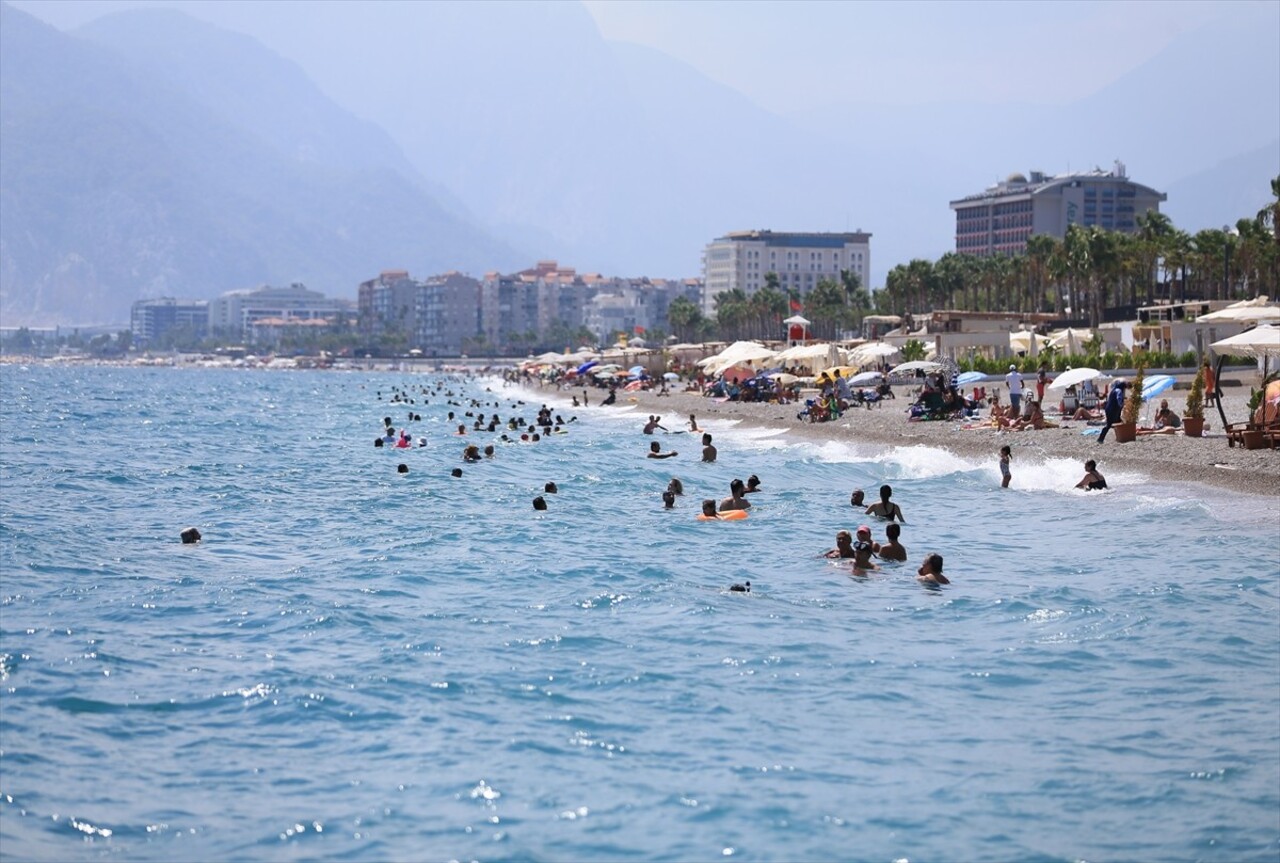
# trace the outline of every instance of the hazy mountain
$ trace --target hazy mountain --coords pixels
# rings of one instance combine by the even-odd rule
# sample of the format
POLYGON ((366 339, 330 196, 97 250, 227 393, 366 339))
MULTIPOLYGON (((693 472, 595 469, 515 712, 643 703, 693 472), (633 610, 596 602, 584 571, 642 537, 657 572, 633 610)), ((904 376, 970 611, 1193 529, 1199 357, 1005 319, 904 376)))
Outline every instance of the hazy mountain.
POLYGON ((93 41, 68 36, 5 4, 0 9, 0 276, 0 309, 5 323, 124 321, 132 300, 146 296, 208 297, 229 289, 295 281, 337 295, 354 296, 356 283, 394 265, 422 273, 514 265, 528 258, 467 223, 423 190, 420 179, 385 133, 329 104, 303 74, 253 41, 173 13, 134 13, 90 27, 93 41))
POLYGON ((1280 176, 1280 138, 1260 148, 1220 162, 1197 174, 1180 179, 1166 189, 1169 199, 1162 208, 1178 226, 1191 233, 1206 228, 1234 226, 1238 219, 1253 217, 1270 198, 1268 180, 1280 176))

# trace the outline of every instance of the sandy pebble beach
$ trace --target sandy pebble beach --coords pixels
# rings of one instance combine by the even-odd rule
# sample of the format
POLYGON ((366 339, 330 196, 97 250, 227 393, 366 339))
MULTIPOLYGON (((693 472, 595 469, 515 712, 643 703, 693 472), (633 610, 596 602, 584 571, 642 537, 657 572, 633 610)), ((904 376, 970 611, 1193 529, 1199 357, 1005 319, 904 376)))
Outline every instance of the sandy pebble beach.
MULTIPOLYGON (((722 418, 770 428, 784 427, 790 436, 826 440, 842 440, 894 446, 926 446, 940 448, 965 457, 997 459, 1000 446, 1011 444, 1017 462, 1037 462, 1051 458, 1096 459, 1101 470, 1136 471, 1158 480, 1207 484, 1245 494, 1280 496, 1280 450, 1245 450, 1242 446, 1229 447, 1216 407, 1206 406, 1206 436, 1196 439, 1179 434, 1142 436, 1132 443, 1117 444, 1111 435, 1100 445, 1095 436, 1081 434, 1089 425, 1083 422, 1064 422, 1060 428, 999 433, 991 428, 965 429, 962 421, 908 421, 906 411, 912 400, 905 385, 893 388, 897 397, 877 407, 851 409, 837 420, 815 424, 796 418, 804 404, 740 403, 714 400, 696 394, 673 391, 668 395, 646 392, 619 394, 620 403, 633 398, 639 410, 663 415, 669 428, 676 428, 692 414, 700 418, 722 418)), ((1222 405, 1230 422, 1244 421, 1250 381, 1245 379, 1242 386, 1226 386, 1222 405)), ((1179 413, 1186 398, 1185 388, 1162 394, 1179 413)), ((592 392, 593 404, 601 397, 592 392)), ((1046 418, 1056 422, 1056 412, 1046 418)), ((1144 406, 1145 417, 1153 411, 1144 406)))

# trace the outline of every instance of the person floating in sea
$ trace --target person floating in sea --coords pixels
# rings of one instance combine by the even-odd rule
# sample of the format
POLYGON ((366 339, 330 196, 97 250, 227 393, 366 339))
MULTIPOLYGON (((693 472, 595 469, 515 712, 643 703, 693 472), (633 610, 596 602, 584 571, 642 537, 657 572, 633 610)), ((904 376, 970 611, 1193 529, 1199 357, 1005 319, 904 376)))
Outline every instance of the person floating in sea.
POLYGON ((721 512, 733 510, 745 510, 751 508, 751 503, 743 496, 745 492, 745 485, 741 479, 735 478, 730 482, 730 496, 724 499, 720 503, 719 508, 721 512))
POLYGON ((650 451, 647 455, 648 458, 657 459, 664 459, 674 457, 678 455, 677 451, 662 452, 660 445, 656 440, 650 443, 650 451))
POLYGON ((886 484, 880 487, 880 501, 867 507, 866 514, 872 515, 892 521, 896 520, 905 524, 905 519, 899 506, 891 501, 892 487, 886 484))
POLYGON ((712 435, 709 433, 704 433, 702 437, 703 448, 702 453, 702 461, 710 463, 716 461, 718 453, 717 449, 712 443, 712 435))
POLYGON ((757 475, 752 474, 747 478, 744 494, 756 493, 760 491, 760 486, 761 482, 757 475))
POLYGON ((865 493, 861 488, 853 490, 850 500, 851 507, 865 509, 865 493))
POLYGON ((1010 461, 1011 463, 1011 447, 1007 445, 1001 447, 1000 451, 999 466, 1002 478, 1001 487, 1005 488, 1009 487, 1011 480, 1010 461))
POLYGON ((877 554, 882 560, 905 562, 908 557, 907 550, 899 541, 901 526, 896 523, 891 523, 886 526, 886 533, 887 541, 878 547, 877 554))
POLYGON ((682 481, 677 478, 672 477, 669 482, 667 489, 677 496, 682 496, 684 492, 682 481))
POLYGON ((925 556, 924 561, 918 571, 917 580, 925 584, 938 585, 950 584, 949 580, 943 573, 943 557, 939 554, 932 552, 925 556))
POLYGON ((853 568, 854 574, 865 574, 866 572, 878 570, 879 566, 872 559, 876 551, 876 545, 872 542, 870 528, 864 525, 859 527, 853 546, 854 555, 853 562, 853 568))
POLYGON ((700 518, 704 520, 720 520, 716 510, 716 503, 714 499, 704 499, 701 504, 701 513, 700 518))
POLYGON ((672 509, 674 508, 676 496, 674 492, 669 489, 667 489, 662 492, 662 498, 665 509, 672 509))
POLYGON ((1107 484, 1104 476, 1097 470, 1097 466, 1095 461, 1091 459, 1084 463, 1085 474, 1081 480, 1076 484, 1075 488, 1089 490, 1102 490, 1107 488, 1107 484))

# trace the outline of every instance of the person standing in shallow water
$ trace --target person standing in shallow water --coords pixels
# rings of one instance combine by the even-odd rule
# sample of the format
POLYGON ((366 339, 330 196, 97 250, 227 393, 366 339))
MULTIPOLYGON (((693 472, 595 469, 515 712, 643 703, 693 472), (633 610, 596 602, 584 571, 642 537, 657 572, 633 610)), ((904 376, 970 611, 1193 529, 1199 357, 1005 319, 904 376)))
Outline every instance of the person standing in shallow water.
POLYGON ((888 484, 880 486, 880 501, 867 507, 866 514, 872 515, 892 521, 897 521, 905 523, 905 519, 899 506, 891 501, 892 489, 888 484))
POLYGON ((1001 488, 1005 488, 1009 487, 1011 480, 1010 461, 1011 463, 1011 447, 1007 445, 1001 447, 1000 452, 999 466, 1002 478, 1001 488))

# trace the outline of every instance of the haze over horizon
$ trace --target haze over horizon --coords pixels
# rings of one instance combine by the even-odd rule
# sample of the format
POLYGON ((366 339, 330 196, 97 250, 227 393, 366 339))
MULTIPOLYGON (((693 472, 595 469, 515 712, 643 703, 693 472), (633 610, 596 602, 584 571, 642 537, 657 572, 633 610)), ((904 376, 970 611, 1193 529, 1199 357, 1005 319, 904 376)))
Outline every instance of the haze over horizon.
MULTIPOLYGON (((980 190, 1013 171, 1060 173, 1124 161, 1133 180, 1169 193, 1164 209, 1185 230, 1215 227, 1255 212, 1270 197, 1266 181, 1280 173, 1280 2, 873 3, 580 2, 494 3, 307 3, 276 0, 11 0, 10 4, 70 34, 108 47, 143 46, 175 22, 136 14, 164 9, 249 37, 292 64, 343 110, 386 131, 409 179, 451 212, 527 259, 554 258, 581 271, 672 277, 700 276, 700 255, 707 242, 733 229, 872 232, 872 287, 880 287, 888 269, 913 257, 933 258, 953 248, 951 200, 980 190)), ((411 261, 369 259, 352 265, 369 276, 411 261)), ((350 297, 356 285, 320 282, 320 289, 350 297)), ((154 278, 142 293, 181 289, 154 278)), ((509 262, 495 253, 494 269, 509 262)))

